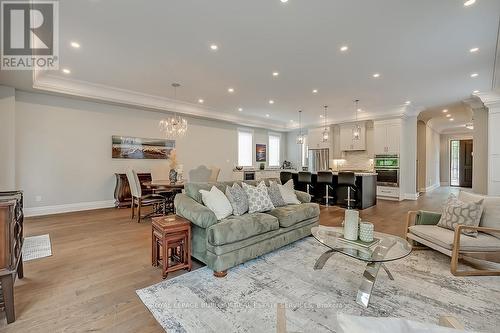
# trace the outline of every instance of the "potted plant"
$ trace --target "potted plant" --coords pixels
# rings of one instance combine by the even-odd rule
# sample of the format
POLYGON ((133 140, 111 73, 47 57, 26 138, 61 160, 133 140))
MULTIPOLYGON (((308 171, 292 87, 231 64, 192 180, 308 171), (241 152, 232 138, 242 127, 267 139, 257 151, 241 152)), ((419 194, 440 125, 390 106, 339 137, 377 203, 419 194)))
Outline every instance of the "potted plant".
POLYGON ((265 163, 260 163, 259 168, 261 169, 259 170, 264 170, 265 168, 265 163))

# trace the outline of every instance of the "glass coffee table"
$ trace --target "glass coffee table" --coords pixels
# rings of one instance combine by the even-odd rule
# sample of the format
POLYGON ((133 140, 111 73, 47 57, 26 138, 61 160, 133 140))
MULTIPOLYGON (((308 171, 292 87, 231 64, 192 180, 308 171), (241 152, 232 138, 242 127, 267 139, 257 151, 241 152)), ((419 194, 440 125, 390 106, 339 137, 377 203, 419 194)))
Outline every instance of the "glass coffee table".
POLYGON ((312 235, 321 243, 330 248, 318 258, 313 269, 318 270, 322 269, 330 257, 335 253, 340 253, 367 263, 366 268, 363 274, 361 284, 358 290, 356 302, 364 307, 368 307, 373 287, 380 267, 382 267, 387 274, 390 280, 394 280, 392 275, 384 263, 404 258, 410 254, 412 248, 409 242, 400 237, 378 232, 374 232, 374 238, 380 240, 369 248, 343 239, 343 228, 339 227, 328 227, 318 226, 311 229, 312 235))

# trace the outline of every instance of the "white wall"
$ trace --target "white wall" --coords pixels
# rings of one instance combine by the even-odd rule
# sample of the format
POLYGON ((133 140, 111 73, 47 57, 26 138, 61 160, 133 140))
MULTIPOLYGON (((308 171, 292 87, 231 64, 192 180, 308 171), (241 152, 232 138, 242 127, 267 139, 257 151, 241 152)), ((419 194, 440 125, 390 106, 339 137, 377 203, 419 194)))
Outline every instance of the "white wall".
MULTIPOLYGON (((140 171, 148 172, 155 163, 169 163, 164 160, 127 160, 111 158, 111 135, 120 135, 149 138, 161 138, 157 123, 165 115, 161 113, 49 95, 21 92, 17 91, 15 107, 16 117, 15 125, 16 151, 16 187, 25 191, 25 204, 28 208, 88 202, 108 201, 112 199, 115 183, 114 172, 124 172, 130 165, 140 171), (35 200, 38 195, 40 201, 35 200)), ((176 141, 177 152, 179 163, 183 164, 185 172, 201 164, 218 166, 222 169, 220 179, 231 179, 233 167, 237 164, 237 130, 238 126, 217 121, 188 118, 189 128, 187 136, 176 141)), ((254 129, 254 143, 267 143, 267 129, 254 129)), ((283 159, 286 153, 286 135, 282 135, 281 154, 283 159)))
POLYGON ((473 147, 474 156, 473 154, 473 192, 483 194, 488 194, 488 145, 489 147, 488 138, 488 111, 482 104, 480 107, 472 109, 473 111, 474 126, 473 135, 474 138, 473 147))
POLYGON ((0 191, 15 190, 15 107, 15 90, 12 88, 4 86, 0 86, 0 191))
POLYGON ((426 131, 426 190, 431 190, 435 188, 440 186, 440 135, 434 130, 429 126, 427 126, 426 131))
POLYGON ((417 200, 417 183, 416 185, 417 177, 417 116, 411 116, 402 119, 401 143, 400 162, 401 166, 400 183, 401 192, 404 199, 410 199, 417 200))
MULTIPOLYGON (((473 136, 469 133, 458 133, 456 134, 441 134, 440 137, 440 179, 441 185, 446 186, 450 186, 450 140, 458 140, 473 139, 473 136)), ((473 142, 473 151, 475 150, 476 146, 475 142, 473 142)), ((473 168, 473 174, 474 172, 474 166, 473 168)))
POLYGON ((500 196, 500 102, 488 105, 488 170, 488 174, 487 195, 500 196))
POLYGON ((424 192, 426 187, 426 135, 427 127, 425 123, 421 120, 417 122, 417 159, 418 163, 417 168, 417 185, 419 191, 424 192))

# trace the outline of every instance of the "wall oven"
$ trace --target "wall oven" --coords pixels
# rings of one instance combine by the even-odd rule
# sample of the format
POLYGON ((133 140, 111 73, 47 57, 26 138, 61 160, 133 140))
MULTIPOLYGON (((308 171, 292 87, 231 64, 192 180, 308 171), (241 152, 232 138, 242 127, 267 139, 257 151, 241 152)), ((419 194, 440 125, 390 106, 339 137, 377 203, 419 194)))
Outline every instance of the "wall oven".
POLYGON ((382 186, 399 187, 399 155, 375 155, 375 170, 377 173, 377 185, 382 186))

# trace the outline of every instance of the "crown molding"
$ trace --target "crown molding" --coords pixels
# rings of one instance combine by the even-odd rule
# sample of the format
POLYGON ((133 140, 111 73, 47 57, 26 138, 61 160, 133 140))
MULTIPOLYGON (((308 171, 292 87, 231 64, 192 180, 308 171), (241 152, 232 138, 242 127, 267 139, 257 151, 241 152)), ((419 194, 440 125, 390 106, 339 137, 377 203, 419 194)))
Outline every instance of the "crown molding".
POLYGON ((474 94, 472 98, 473 99, 479 99, 480 102, 485 106, 489 108, 494 107, 500 107, 500 90, 492 90, 492 91, 474 94))
POLYGON ((85 99, 96 100, 109 103, 135 107, 167 113, 177 113, 198 118, 213 119, 243 126, 261 128, 273 130, 281 132, 288 130, 285 123, 274 121, 269 119, 265 120, 256 119, 248 117, 244 118, 236 115, 220 112, 208 107, 201 107, 196 104, 171 99, 118 88, 100 84, 49 75, 42 75, 38 72, 33 72, 33 89, 59 94, 72 96, 85 99))

